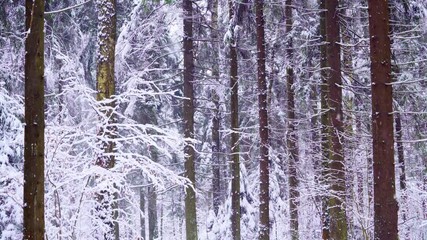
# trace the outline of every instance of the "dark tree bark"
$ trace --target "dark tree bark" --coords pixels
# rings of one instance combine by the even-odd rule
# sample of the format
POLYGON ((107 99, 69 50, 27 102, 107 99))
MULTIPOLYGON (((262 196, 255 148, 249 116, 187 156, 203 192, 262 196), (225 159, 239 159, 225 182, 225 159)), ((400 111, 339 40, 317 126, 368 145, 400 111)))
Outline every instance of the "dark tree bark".
POLYGON ((389 8, 387 0, 383 1, 368 0, 371 69, 372 109, 373 160, 374 198, 374 238, 382 240, 391 239, 398 239, 398 206, 395 197, 395 179, 394 156, 394 145, 392 101, 391 54, 391 45, 389 33, 390 28, 389 23, 389 8))
POLYGON ((345 195, 346 191, 345 182, 345 177, 344 154, 342 144, 343 140, 343 124, 342 97, 341 61, 340 32, 338 5, 338 0, 328 0, 325 4, 326 10, 325 19, 327 47, 326 52, 328 70, 327 74, 329 93, 328 100, 330 128, 329 133, 331 144, 331 151, 329 165, 329 178, 330 189, 332 193, 328 201, 328 205, 330 220, 330 238, 343 240, 347 238, 347 223, 345 203, 345 195))
POLYGON ((28 32, 28 35, 25 41, 25 122, 24 149, 24 205, 23 209, 24 213, 23 226, 23 239, 30 240, 35 239, 39 240, 44 238, 45 227, 44 210, 44 132, 45 125, 44 102, 44 10, 45 8, 43 0, 25 0, 26 16, 25 25, 28 32))
POLYGON ((259 122, 260 146, 260 191, 259 200, 260 198, 259 213, 260 218, 259 227, 259 240, 268 240, 270 235, 269 216, 269 202, 270 198, 269 193, 269 134, 268 123, 267 100, 266 68, 265 32, 264 25, 265 25, 264 14, 264 0, 255 0, 256 14, 257 53, 258 91, 259 122))
POLYGON ((232 23, 230 28, 232 32, 232 34, 229 45, 230 53, 230 85, 231 93, 230 100, 231 122, 231 131, 232 129, 231 138, 231 171, 232 177, 231 190, 232 212, 231 220, 232 224, 232 234, 234 240, 240 240, 241 236, 240 225, 241 212, 240 211, 240 163, 239 128, 239 113, 238 90, 239 86, 238 79, 238 61, 236 41, 237 40, 234 35, 234 24, 237 24, 233 18, 238 17, 234 15, 233 0, 229 0, 229 14, 230 22, 232 23))
POLYGON ((289 195, 290 218, 291 240, 298 240, 298 202, 299 194, 298 189, 297 166, 299 157, 298 148, 298 137, 296 132, 295 119, 295 103, 294 80, 295 77, 293 67, 293 39, 290 37, 293 25, 292 6, 292 0, 286 0, 285 12, 286 20, 286 32, 288 36, 286 53, 289 63, 287 70, 287 116, 288 120, 287 143, 287 149, 289 153, 288 167, 289 195))
MULTIPOLYGON (((406 206, 407 202, 406 183, 406 176, 405 163, 404 148, 402 140, 403 138, 402 123, 401 116, 399 112, 398 111, 395 115, 395 121, 396 139, 396 143, 398 159, 398 164, 400 171, 399 182, 402 198, 402 202, 405 207, 403 207, 402 212, 402 220, 404 223, 407 219, 407 210, 406 206)), ((408 236, 406 236, 406 239, 408 239, 408 236)))
MULTIPOLYGON (((213 208, 216 216, 218 213, 219 207, 221 203, 221 192, 220 156, 220 131, 219 133, 220 125, 220 109, 219 96, 216 90, 214 88, 211 92, 212 96, 212 101, 215 107, 213 111, 212 126, 212 160, 213 164, 212 166, 213 178, 212 182, 213 202, 213 208)), ((218 0, 213 0, 211 8, 211 33, 213 52, 212 77, 215 82, 219 84, 219 48, 218 41, 219 43, 218 30, 218 0)))
MULTIPOLYGON (((97 1, 98 27, 98 40, 99 46, 97 64, 97 99, 100 103, 101 119, 108 119, 106 125, 101 127, 99 134, 101 139, 100 144, 101 152, 98 157, 96 163, 99 166, 108 169, 115 167, 115 158, 113 154, 115 151, 115 144, 114 140, 117 130, 113 125, 117 121, 113 110, 116 102, 109 100, 115 93, 115 72, 114 68, 115 58, 116 32, 116 0, 101 0, 97 1)), ((101 212, 100 217, 105 224, 109 226, 109 231, 104 234, 104 239, 119 239, 119 224, 116 220, 118 216, 117 205, 117 192, 110 192, 113 187, 109 190, 105 189, 101 189, 97 196, 100 205, 98 209, 100 211, 111 212, 111 217, 105 217, 101 212)))
POLYGON ((238 57, 237 53, 238 45, 238 37, 234 31, 235 25, 241 25, 243 21, 243 16, 246 10, 247 0, 233 4, 235 2, 231 0, 228 1, 229 7, 229 15, 231 35, 229 46, 230 81, 231 97, 230 95, 231 127, 232 132, 231 135, 231 166, 232 182, 231 184, 232 212, 231 220, 232 224, 232 234, 234 240, 241 240, 241 228, 240 224, 241 214, 240 197, 241 199, 240 174, 240 149, 239 140, 240 136, 239 131, 239 100, 238 91, 239 87, 238 68, 238 57))
POLYGON ((184 58, 184 70, 183 74, 184 80, 184 94, 183 107, 184 129, 184 136, 187 141, 184 148, 185 160, 185 175, 191 182, 192 186, 186 188, 185 202, 186 236, 187 240, 197 240, 197 226, 196 203, 196 198, 195 189, 196 185, 195 172, 195 150, 193 144, 189 139, 194 139, 194 94, 193 90, 194 70, 193 21, 193 0, 183 0, 183 5, 182 5, 184 13, 183 22, 183 28, 184 36, 183 40, 184 58))
MULTIPOLYGON (((328 94, 327 73, 326 68, 327 66, 326 47, 325 43, 326 41, 325 8, 325 0, 320 0, 319 4, 320 12, 320 20, 319 31, 321 36, 322 42, 320 46, 320 53, 321 57, 320 61, 321 75, 321 143, 322 163, 322 167, 320 181, 325 190, 326 190, 329 171, 328 170, 329 165, 330 145, 328 126, 329 122, 328 105, 328 94)), ((330 239, 330 218, 328 212, 328 194, 324 193, 320 193, 322 200, 322 213, 321 217, 322 223, 322 239, 326 240, 330 239)))

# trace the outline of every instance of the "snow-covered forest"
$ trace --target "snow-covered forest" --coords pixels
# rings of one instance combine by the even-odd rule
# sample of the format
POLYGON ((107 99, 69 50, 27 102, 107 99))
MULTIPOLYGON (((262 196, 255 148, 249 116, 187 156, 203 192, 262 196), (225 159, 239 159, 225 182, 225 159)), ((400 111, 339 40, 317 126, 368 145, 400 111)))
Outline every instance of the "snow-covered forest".
POLYGON ((160 239, 164 240, 283 239, 382 239, 427 239, 427 0, 417 0, 164 0, 0 0, 0 240, 31 239, 160 239))

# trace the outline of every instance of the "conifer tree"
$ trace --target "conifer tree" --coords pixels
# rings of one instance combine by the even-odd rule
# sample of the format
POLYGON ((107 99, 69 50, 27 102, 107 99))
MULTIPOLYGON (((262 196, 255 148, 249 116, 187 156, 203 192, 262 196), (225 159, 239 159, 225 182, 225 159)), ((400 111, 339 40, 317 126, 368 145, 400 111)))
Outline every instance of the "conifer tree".
POLYGON ((197 224, 196 201, 195 186, 196 188, 195 163, 195 154, 194 143, 190 140, 194 138, 194 92, 193 88, 194 76, 194 56, 193 33, 193 0, 183 0, 183 4, 182 6, 184 13, 183 24, 184 40, 183 38, 184 60, 184 70, 183 74, 184 84, 183 115, 184 125, 184 136, 186 140, 186 144, 184 148, 185 160, 185 175, 190 181, 192 186, 188 186, 186 189, 185 202, 186 236, 187 240, 197 240, 197 224))
POLYGON ((346 185, 345 170, 344 153, 342 144, 343 140, 343 130, 342 93, 341 55, 340 40, 340 29, 338 7, 338 0, 328 0, 325 4, 326 13, 325 14, 326 40, 326 58, 328 69, 327 74, 328 90, 329 138, 331 142, 330 148, 331 152, 329 156, 330 158, 328 162, 329 176, 328 182, 330 185, 331 195, 328 201, 328 207, 330 219, 330 225, 329 230, 331 239, 347 239, 347 220, 345 202, 346 185))
POLYGON ((372 111, 373 162, 374 196, 374 238, 379 240, 394 239, 398 239, 398 206, 396 201, 394 156, 393 109, 392 105, 393 101, 391 80, 391 47, 389 17, 390 19, 388 0, 382 1, 369 0, 368 2, 371 69, 372 111))
POLYGON ((269 191, 269 134, 268 123, 267 100, 266 66, 266 53, 265 32, 264 25, 265 27, 264 12, 264 0, 255 0, 256 16, 256 28, 257 50, 257 56, 258 100, 259 125, 260 143, 260 171, 259 216, 260 219, 259 224, 259 240, 268 240, 270 236, 269 200, 270 202, 269 191))
POLYGON ((28 32, 27 38, 25 40, 25 115, 24 154, 24 212, 23 239, 30 240, 39 240, 44 239, 45 233, 44 200, 45 190, 44 186, 45 182, 44 171, 44 145, 45 137, 44 133, 45 127, 44 98, 44 17, 45 1, 41 0, 26 0, 25 4, 26 14, 25 26, 28 32))

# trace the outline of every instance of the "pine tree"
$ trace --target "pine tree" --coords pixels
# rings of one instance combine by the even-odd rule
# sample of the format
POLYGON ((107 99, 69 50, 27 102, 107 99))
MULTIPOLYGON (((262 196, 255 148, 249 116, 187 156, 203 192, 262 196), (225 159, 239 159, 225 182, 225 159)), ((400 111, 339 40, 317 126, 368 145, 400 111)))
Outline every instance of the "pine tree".
POLYGON ((397 213, 398 209, 395 194, 394 144, 392 102, 393 104, 391 78, 391 43, 389 33, 390 29, 389 22, 389 8, 387 0, 382 1, 368 0, 370 45, 372 105, 372 126, 373 148, 374 210, 374 238, 382 240, 391 239, 398 239, 398 217, 397 213))
POLYGON ((266 68, 265 30, 264 27, 265 23, 264 16, 264 0, 255 0, 256 14, 256 30, 257 48, 258 94, 259 127, 260 141, 260 190, 259 197, 260 201, 259 210, 259 215, 260 219, 259 226, 259 240, 268 240, 270 236, 269 199, 270 201, 269 192, 269 136, 268 123, 267 100, 266 68))
POLYGON ((232 177, 231 190, 232 214, 231 220, 232 222, 232 234, 234 240, 241 240, 240 225, 240 220, 241 216, 240 207, 240 156, 239 137, 240 139, 239 128, 239 104, 238 91, 239 87, 238 76, 238 66, 237 45, 237 41, 234 30, 236 24, 239 17, 237 11, 239 5, 238 3, 234 9, 233 5, 233 0, 228 0, 229 10, 229 16, 231 24, 230 26, 231 34, 229 45, 230 83, 231 95, 230 97, 231 127, 232 132, 231 135, 231 173, 232 177))
POLYGON ((287 0, 285 4, 286 26, 286 32, 288 36, 286 49, 286 54, 289 61, 289 65, 287 68, 287 104, 288 131, 287 138, 287 149, 289 153, 288 167, 289 195, 291 239, 296 240, 298 239, 298 199, 299 197, 298 186, 297 167, 299 155, 297 130, 295 120, 296 120, 295 111, 295 97, 294 84, 295 80, 294 69, 294 58, 293 41, 291 33, 293 26, 292 4, 292 0, 287 0))
POLYGON ((325 4, 326 11, 325 15, 326 37, 327 46, 326 53, 326 59, 329 70, 327 72, 328 88, 329 92, 328 101, 329 124, 330 128, 328 131, 331 143, 330 147, 331 153, 328 167, 330 175, 329 183, 331 187, 331 195, 328 201, 328 205, 330 220, 330 237, 333 239, 347 239, 347 221, 345 203, 346 183, 345 172, 344 153, 342 144, 343 140, 343 126, 342 97, 341 55, 340 40, 340 29, 338 7, 338 0, 328 0, 325 4))
MULTIPOLYGON (((321 143, 322 163, 322 167, 320 181, 324 187, 328 187, 328 180, 329 172, 328 170, 330 154, 330 143, 328 127, 329 122, 328 105, 328 93, 329 91, 327 81, 327 73, 326 69, 327 65, 326 48, 325 41, 326 43, 326 37, 325 2, 327 0, 320 0, 319 6, 320 10, 320 19, 319 30, 322 43, 320 46, 320 61, 321 75, 320 73, 321 81, 321 126, 321 143)), ((328 210, 328 193, 321 193, 322 203, 322 213, 321 217, 322 223, 322 238, 325 240, 330 239, 330 218, 328 210)))
POLYGON ((44 198, 45 192, 44 183, 44 139, 45 120, 44 105, 44 21, 44 11, 45 5, 43 0, 26 0, 25 6, 26 12, 26 17, 25 26, 28 32, 25 42, 25 107, 24 162, 24 212, 23 239, 30 240, 35 239, 39 240, 44 239, 45 233, 44 198))
POLYGON ((197 240, 197 224, 196 201, 195 186, 196 188, 195 163, 195 152, 194 145, 190 139, 194 139, 194 93, 193 89, 194 75, 194 61, 193 30, 193 0, 183 0, 183 5, 182 5, 184 13, 183 24, 184 40, 183 38, 184 60, 184 92, 183 107, 184 129, 184 136, 187 142, 184 148, 185 160, 185 175, 190 181, 192 186, 186 188, 185 202, 186 236, 187 240, 197 240))

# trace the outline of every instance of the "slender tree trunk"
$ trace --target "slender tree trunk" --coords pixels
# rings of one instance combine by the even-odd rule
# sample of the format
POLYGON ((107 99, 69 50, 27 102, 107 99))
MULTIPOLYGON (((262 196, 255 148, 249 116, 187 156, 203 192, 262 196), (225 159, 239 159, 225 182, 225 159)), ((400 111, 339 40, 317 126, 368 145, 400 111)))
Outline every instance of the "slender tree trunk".
POLYGON ((238 37, 234 31, 235 27, 242 24, 243 20, 243 15, 246 9, 247 0, 243 0, 242 2, 237 2, 233 7, 233 0, 228 0, 229 8, 229 14, 231 37, 229 44, 230 84, 231 93, 230 100, 231 122, 231 163, 232 185, 231 183, 232 213, 231 219, 232 225, 232 234, 234 240, 241 240, 241 230, 240 221, 241 217, 240 204, 241 193, 240 178, 240 149, 239 140, 240 136, 239 131, 239 110, 238 91, 239 87, 238 78, 238 57, 237 53, 238 37))
POLYGON ((331 187, 331 195, 329 198, 328 205, 330 220, 330 237, 333 239, 338 239, 342 240, 347 239, 347 221, 345 207, 345 194, 346 190, 345 183, 345 175, 344 156, 342 144, 343 138, 343 123, 342 100, 342 91, 341 66, 340 34, 340 30, 338 8, 338 0, 328 0, 325 4, 326 8, 325 21, 326 28, 327 54, 327 58, 328 72, 327 76, 329 89, 329 96, 328 98, 330 127, 329 134, 331 142, 331 151, 329 167, 330 175, 329 183, 331 187))
POLYGON ((400 174, 399 181, 400 189, 402 192, 406 191, 406 184, 405 157, 402 140, 403 139, 402 126, 402 119, 400 113, 396 113, 396 137, 397 155, 399 164, 400 174))
MULTIPOLYGON (((218 213, 219 208, 221 201, 221 185, 220 162, 221 164, 220 155, 220 135, 219 131, 220 127, 220 109, 219 96, 215 88, 211 91, 212 97, 212 101, 215 107, 213 112, 212 125, 212 159, 213 165, 212 169, 213 175, 212 185, 213 197, 213 208, 216 216, 218 213)), ((219 40, 218 33, 218 0, 212 0, 211 19, 211 34, 213 50, 212 79, 213 77, 214 82, 219 84, 219 48, 218 44, 219 40)))
POLYGON ((295 77, 293 67, 293 39, 290 37, 293 25, 292 6, 292 0, 286 0, 285 12, 286 18, 286 32, 288 37, 286 54, 289 61, 289 65, 287 69, 287 113, 288 123, 287 144, 287 148, 289 152, 288 178, 289 184, 289 195, 290 219, 291 239, 296 240, 298 239, 298 202, 299 194, 298 189, 297 166, 299 157, 298 148, 298 137, 296 132, 295 119, 296 121, 295 112, 295 104, 294 79, 295 77))
MULTIPOLYGON (((327 68, 326 45, 325 46, 326 38, 325 9, 325 0, 320 0, 319 4, 320 12, 320 23, 319 28, 322 41, 320 48, 320 53, 321 57, 320 61, 321 75, 321 141, 322 163, 322 169, 320 181, 323 187, 320 191, 326 190, 328 185, 330 145, 328 126, 329 122, 328 105, 328 95, 327 73, 326 68, 327 68)), ((328 200, 329 194, 323 192, 321 193, 322 203, 322 214, 321 218, 322 222, 322 239, 326 240, 330 239, 330 218, 328 212, 328 200)))
POLYGON ((39 240, 44 239, 45 228, 44 207, 44 132, 45 125, 44 102, 44 4, 44 0, 26 0, 26 18, 25 25, 28 32, 28 36, 25 40, 25 124, 24 147, 24 205, 23 209, 24 213, 23 226, 23 239, 30 240, 39 240))
POLYGON ((369 23, 371 68, 372 110, 373 159, 374 203, 374 238, 379 240, 394 239, 398 239, 398 208, 395 196, 395 179, 394 156, 394 144, 392 102, 391 55, 391 46, 389 34, 389 8, 387 0, 383 1, 368 0, 369 23))
MULTIPOLYGON (((115 93, 115 72, 114 68, 115 58, 116 32, 116 4, 115 0, 97 0, 98 26, 98 41, 99 47, 97 67, 97 100, 100 101, 101 109, 102 119, 108 119, 106 126, 102 126, 99 133, 100 139, 100 147, 102 152, 98 157, 96 163, 99 166, 108 169, 115 167, 115 157, 111 153, 115 153, 115 144, 114 140, 117 130, 113 125, 117 120, 114 112, 115 102, 110 100, 115 93)), ((104 235, 104 239, 119 239, 119 225, 116 220, 118 216, 117 192, 110 192, 113 187, 110 189, 103 189, 96 195, 100 204, 98 211, 102 211, 111 212, 111 217, 105 217, 101 212, 100 217, 105 224, 110 228, 104 235)))
POLYGON ((185 160, 185 175, 191 182, 192 186, 186 188, 185 203, 186 235, 187 240, 197 240, 197 226, 196 203, 196 197, 195 190, 196 186, 195 171, 195 153, 194 144, 188 139, 194 139, 194 94, 193 90, 194 72, 194 63, 193 28, 193 0, 183 0, 183 12, 184 10, 183 24, 184 40, 183 38, 184 60, 184 96, 183 105, 184 129, 184 136, 187 142, 184 148, 185 160))
MULTIPOLYGON (((241 240, 240 221, 241 216, 240 207, 240 158, 239 154, 240 149, 239 142, 239 113, 238 90, 239 86, 238 79, 238 62, 236 40, 237 40, 234 35, 234 28, 232 25, 232 34, 229 46, 230 52, 230 85, 231 93, 230 100, 231 122, 231 169, 232 179, 231 188, 232 214, 231 218, 232 226, 232 234, 234 240, 241 240)), ((233 21, 233 17, 237 17, 239 16, 234 16, 233 1, 229 0, 229 15, 230 21, 233 21)))
POLYGON ((265 32, 264 27, 265 23, 264 16, 264 0, 255 0, 256 14, 257 51, 258 91, 259 121, 260 147, 260 191, 259 200, 260 198, 259 213, 260 218, 259 227, 259 240, 268 240, 270 235, 269 214, 269 199, 270 201, 269 192, 269 136, 268 123, 267 100, 266 68, 265 32))
MULTIPOLYGON (((401 192, 402 213, 402 222, 406 222, 407 218, 407 203, 406 180, 406 175, 405 164, 404 149, 402 140, 403 138, 403 134, 401 116, 399 112, 398 111, 395 115, 395 121, 396 139, 396 143, 398 159, 398 165, 400 170, 399 183, 401 192)), ((405 238, 403 239, 409 239, 409 229, 405 226, 407 225, 403 225, 404 229, 405 238)))

